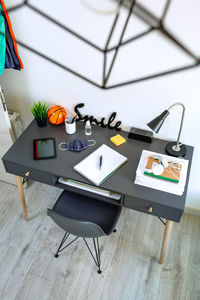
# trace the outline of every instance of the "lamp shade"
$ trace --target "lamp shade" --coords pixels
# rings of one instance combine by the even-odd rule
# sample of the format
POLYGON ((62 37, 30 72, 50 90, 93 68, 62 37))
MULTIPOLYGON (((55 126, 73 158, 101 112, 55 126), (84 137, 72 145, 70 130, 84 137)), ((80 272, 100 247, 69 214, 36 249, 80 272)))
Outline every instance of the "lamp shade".
POLYGON ((169 111, 168 110, 164 110, 161 114, 147 124, 148 127, 152 129, 155 133, 158 133, 164 122, 166 118, 169 114, 169 111))

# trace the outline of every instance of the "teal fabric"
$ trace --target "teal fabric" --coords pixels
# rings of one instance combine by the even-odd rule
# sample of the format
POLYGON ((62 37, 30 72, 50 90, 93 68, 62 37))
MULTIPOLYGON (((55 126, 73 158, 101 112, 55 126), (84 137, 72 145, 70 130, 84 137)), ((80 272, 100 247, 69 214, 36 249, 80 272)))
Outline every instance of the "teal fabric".
MULTIPOLYGON (((4 17, 0 14, 0 76, 3 72, 5 67, 5 60, 6 48, 5 31, 4 17)), ((2 12, 2 8, 0 4, 0 9, 2 12)))

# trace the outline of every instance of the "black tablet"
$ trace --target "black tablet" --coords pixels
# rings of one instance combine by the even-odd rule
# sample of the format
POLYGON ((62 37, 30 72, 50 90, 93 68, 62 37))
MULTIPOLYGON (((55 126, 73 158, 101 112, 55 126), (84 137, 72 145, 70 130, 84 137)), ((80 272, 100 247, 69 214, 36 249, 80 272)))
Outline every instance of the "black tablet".
POLYGON ((53 138, 45 138, 41 139, 35 139, 33 142, 34 159, 37 160, 44 159, 48 159, 55 158, 56 156, 55 143, 55 139, 53 138))

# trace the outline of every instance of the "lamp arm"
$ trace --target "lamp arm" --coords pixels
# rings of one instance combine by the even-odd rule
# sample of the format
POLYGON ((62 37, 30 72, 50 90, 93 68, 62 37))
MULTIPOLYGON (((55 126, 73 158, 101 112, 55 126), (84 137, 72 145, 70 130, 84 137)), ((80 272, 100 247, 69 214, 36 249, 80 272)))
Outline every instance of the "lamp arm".
POLYGON ((177 152, 178 151, 180 150, 178 150, 179 148, 178 144, 179 146, 180 137, 183 125, 184 116, 185 112, 185 107, 183 103, 179 102, 178 102, 176 103, 175 103, 168 108, 168 112, 172 107, 179 105, 182 106, 182 110, 183 108, 182 113, 181 122, 178 135, 177 142, 175 147, 177 152))

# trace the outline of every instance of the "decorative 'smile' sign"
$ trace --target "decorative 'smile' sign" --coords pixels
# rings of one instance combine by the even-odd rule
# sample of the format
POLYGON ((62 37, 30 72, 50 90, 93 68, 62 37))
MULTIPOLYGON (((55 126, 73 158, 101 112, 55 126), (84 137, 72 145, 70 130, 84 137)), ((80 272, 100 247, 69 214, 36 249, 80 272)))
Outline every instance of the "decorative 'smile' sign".
POLYGON ((116 112, 113 112, 110 116, 107 122, 105 121, 105 117, 104 117, 99 121, 95 118, 92 116, 87 116, 89 115, 82 116, 80 112, 79 111, 80 108, 84 107, 84 105, 85 104, 81 103, 75 106, 74 110, 78 117, 76 120, 78 121, 82 121, 81 120, 85 122, 88 120, 91 122, 89 123, 94 123, 98 125, 99 125, 104 128, 107 127, 110 129, 114 129, 119 131, 122 129, 119 126, 121 125, 121 121, 117 121, 112 127, 111 123, 115 120, 116 114, 116 112))

